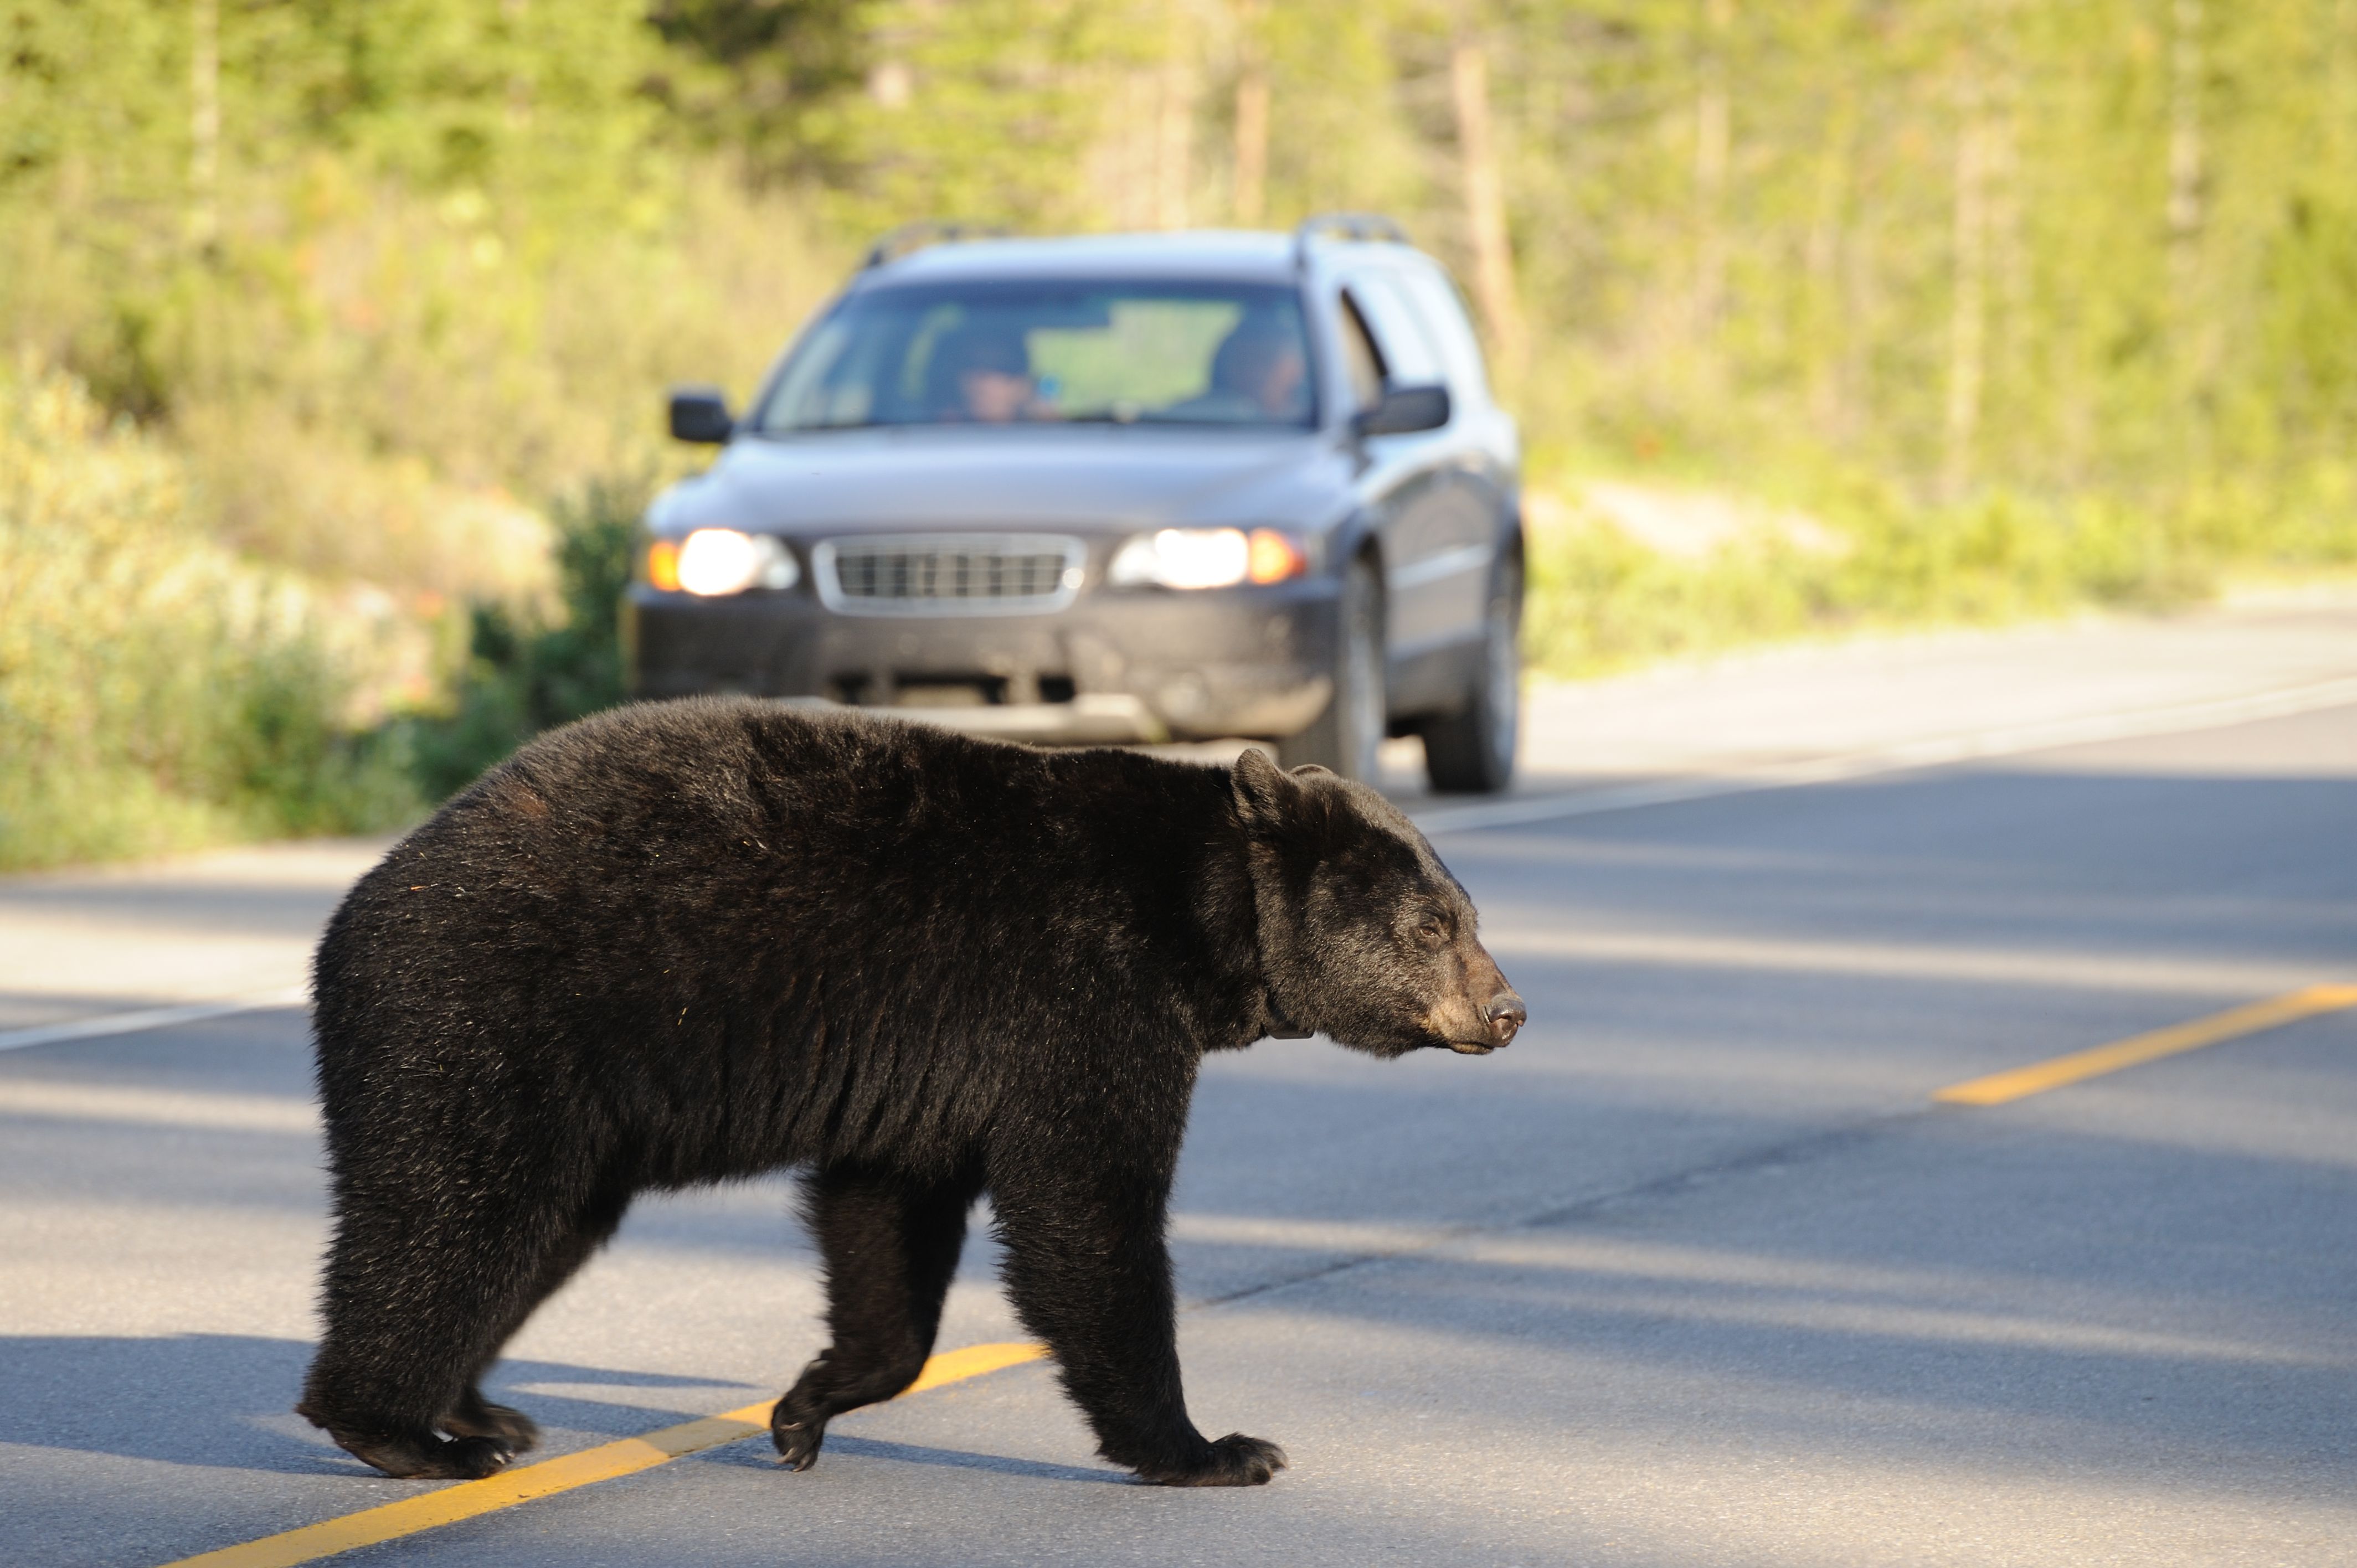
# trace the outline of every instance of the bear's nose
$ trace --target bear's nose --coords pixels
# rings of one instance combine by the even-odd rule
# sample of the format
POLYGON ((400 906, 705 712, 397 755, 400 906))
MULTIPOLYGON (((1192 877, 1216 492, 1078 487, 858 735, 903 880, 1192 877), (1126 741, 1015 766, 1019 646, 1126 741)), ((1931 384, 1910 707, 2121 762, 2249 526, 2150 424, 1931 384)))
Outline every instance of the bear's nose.
POLYGON ((1509 1044, 1527 1020, 1527 1012, 1522 998, 1510 989, 1497 993, 1480 1011, 1484 1021, 1497 1046, 1509 1044))

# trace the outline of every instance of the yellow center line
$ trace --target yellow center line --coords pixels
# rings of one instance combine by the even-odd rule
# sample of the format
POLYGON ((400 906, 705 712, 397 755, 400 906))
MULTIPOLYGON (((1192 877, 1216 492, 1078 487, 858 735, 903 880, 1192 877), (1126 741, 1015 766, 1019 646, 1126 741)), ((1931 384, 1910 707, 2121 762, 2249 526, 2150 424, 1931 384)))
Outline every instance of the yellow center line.
MULTIPOLYGON (((295 1530, 177 1561, 163 1568, 285 1568, 516 1506, 526 1501, 640 1472, 689 1455, 766 1433, 772 1401, 767 1401, 512 1469, 295 1530)), ((2083 1051, 1943 1088, 1932 1096, 1940 1102, 1975 1106, 1996 1105, 2318 1015, 2357 1007, 2357 985, 2318 985, 2083 1051)), ((932 1356, 901 1398, 1045 1357, 1043 1346, 996 1342, 932 1356)))
POLYGON ((1977 1106, 2000 1104, 2124 1069, 2271 1028, 2318 1015, 2357 1007, 2357 985, 2317 985, 2049 1060, 1948 1086, 1936 1091, 1932 1098, 1944 1103, 1977 1106))
MULTIPOLYGON (((577 1452, 271 1536, 178 1560, 164 1568, 285 1568, 516 1506, 529 1500, 651 1469, 673 1459, 767 1433, 772 1399, 577 1452)), ((1043 1358, 1045 1348, 1036 1344, 997 1343, 974 1346, 931 1357, 902 1397, 1043 1358)))

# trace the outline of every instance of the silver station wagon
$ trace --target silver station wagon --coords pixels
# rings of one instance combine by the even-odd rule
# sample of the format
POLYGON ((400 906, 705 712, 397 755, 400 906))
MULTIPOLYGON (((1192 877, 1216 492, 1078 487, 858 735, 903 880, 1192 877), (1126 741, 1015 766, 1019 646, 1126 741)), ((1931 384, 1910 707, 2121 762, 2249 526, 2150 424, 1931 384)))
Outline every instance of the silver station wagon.
POLYGON ((1443 269, 1381 218, 1315 219, 1292 234, 1218 231, 1041 239, 975 238, 939 228, 889 240, 801 333, 740 418, 708 389, 673 393, 672 434, 724 447, 709 469, 668 489, 650 510, 624 619, 634 690, 643 696, 730 692, 872 706, 974 732, 1057 745, 1246 737, 1275 742, 1284 760, 1367 779, 1385 736, 1419 736, 1435 788, 1488 792, 1506 786, 1515 762, 1523 565, 1517 430, 1493 402, 1461 297, 1443 269))

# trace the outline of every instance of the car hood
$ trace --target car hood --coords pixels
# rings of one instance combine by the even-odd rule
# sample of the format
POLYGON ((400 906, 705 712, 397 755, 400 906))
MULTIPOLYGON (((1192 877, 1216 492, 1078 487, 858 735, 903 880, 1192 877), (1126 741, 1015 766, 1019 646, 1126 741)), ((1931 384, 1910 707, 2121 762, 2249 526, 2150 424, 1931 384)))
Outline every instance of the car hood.
POLYGON ((782 532, 1056 526, 1096 532, 1175 525, 1286 524, 1315 530, 1329 525, 1346 510, 1355 466, 1330 436, 1308 433, 1196 432, 1164 428, 1087 426, 985 430, 893 429, 734 440, 710 469, 665 491, 648 516, 651 528, 668 535, 707 525, 782 532))

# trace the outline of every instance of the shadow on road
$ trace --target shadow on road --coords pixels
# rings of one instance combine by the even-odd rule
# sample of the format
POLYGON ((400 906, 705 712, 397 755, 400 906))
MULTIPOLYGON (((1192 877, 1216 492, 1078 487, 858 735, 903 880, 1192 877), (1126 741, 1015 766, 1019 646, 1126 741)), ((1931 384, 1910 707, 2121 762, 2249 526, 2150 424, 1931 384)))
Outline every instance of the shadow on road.
MULTIPOLYGON (((834 1456, 856 1456, 922 1466, 985 1472, 1038 1479, 1129 1487, 1138 1484, 1125 1473, 1107 1468, 1093 1468, 852 1435, 830 1430, 820 1464, 834 1456)), ((705 1455, 709 1460, 774 1471, 778 1462, 767 1443, 731 1445, 705 1455)))
MULTIPOLYGON (((66 1450, 190 1466, 290 1475, 373 1474, 291 1411, 314 1348, 309 1342, 234 1335, 197 1334, 165 1337, 0 1337, 0 1444, 32 1449, 66 1450)), ((624 1437, 683 1419, 669 1404, 654 1408, 538 1392, 516 1397, 550 1433, 624 1437)), ((535 1360, 500 1361, 489 1387, 496 1398, 512 1385, 556 1382, 624 1388, 743 1390, 734 1403, 764 1391, 721 1379, 693 1378, 535 1360)))

